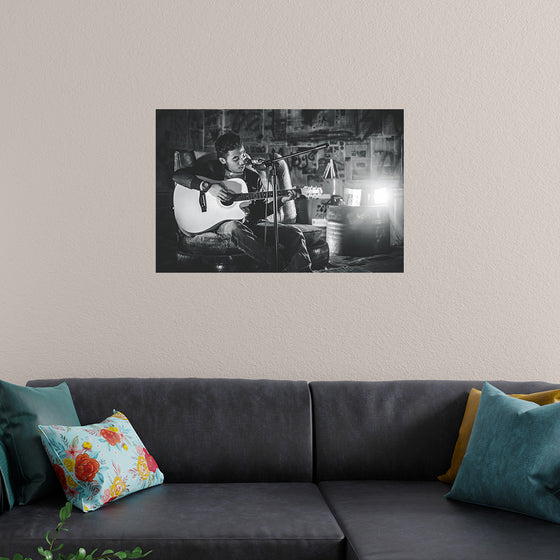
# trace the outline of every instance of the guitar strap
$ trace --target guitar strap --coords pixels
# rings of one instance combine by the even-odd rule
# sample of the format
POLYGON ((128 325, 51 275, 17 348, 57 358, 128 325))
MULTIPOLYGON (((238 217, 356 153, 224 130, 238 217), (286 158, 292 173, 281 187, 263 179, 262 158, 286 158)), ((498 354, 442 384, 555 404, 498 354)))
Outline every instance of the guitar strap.
POLYGON ((199 199, 199 204, 202 212, 206 212, 207 210, 206 194, 204 191, 200 190, 199 199))

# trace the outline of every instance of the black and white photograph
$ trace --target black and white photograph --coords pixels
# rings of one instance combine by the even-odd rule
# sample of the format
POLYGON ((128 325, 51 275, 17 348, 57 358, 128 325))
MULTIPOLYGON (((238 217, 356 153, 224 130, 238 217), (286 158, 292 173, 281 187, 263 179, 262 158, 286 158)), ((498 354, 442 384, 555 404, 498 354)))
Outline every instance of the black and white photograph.
POLYGON ((404 230, 404 111, 400 109, 157 109, 156 114, 156 272, 403 272, 404 230))

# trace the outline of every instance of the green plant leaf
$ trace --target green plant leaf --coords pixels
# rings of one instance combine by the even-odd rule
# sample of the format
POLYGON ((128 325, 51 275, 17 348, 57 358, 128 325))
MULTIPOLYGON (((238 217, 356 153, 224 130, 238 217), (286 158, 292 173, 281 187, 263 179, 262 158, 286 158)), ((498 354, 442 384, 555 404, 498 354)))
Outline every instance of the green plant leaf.
MULTIPOLYGON (((47 560, 53 560, 53 555, 51 551, 49 550, 45 550, 41 547, 38 547, 38 551, 41 556, 47 560)), ((16 560, 15 558, 14 556, 14 560, 16 560)))
MULTIPOLYGON (((111 549, 107 549, 96 559, 93 557, 98 550, 98 547, 88 554, 84 548, 79 548, 78 552, 74 554, 70 554, 66 557, 61 554, 58 555, 57 560, 112 560, 108 557, 112 555, 120 560, 143 558, 151 554, 151 550, 143 554, 141 547, 136 547, 131 551, 121 551, 115 552, 111 549)), ((63 526, 71 515, 73 505, 71 502, 66 502, 65 506, 60 509, 59 514, 60 521, 56 527, 54 536, 51 535, 50 530, 46 532, 45 540, 52 548, 61 531, 69 531, 63 526)), ((51 550, 45 550, 41 545, 37 549, 40 556, 45 560, 54 560, 53 551, 51 550)), ((14 555, 12 560, 33 560, 18 553, 14 555)), ((58 552, 63 548, 64 544, 59 544, 54 550, 54 552, 58 552)), ((0 560, 11 560, 8 558, 0 556, 0 560)))

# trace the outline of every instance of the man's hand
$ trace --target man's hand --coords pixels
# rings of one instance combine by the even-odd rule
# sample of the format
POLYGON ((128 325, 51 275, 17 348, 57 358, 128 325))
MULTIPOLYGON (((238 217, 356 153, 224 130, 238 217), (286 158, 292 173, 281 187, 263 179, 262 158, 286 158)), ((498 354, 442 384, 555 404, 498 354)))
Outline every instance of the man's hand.
POLYGON ((287 202, 296 198, 296 194, 295 191, 290 191, 290 194, 281 198, 281 201, 283 204, 287 202))
POLYGON ((207 192, 209 194, 213 196, 222 202, 225 203, 231 202, 232 198, 235 193, 229 190, 221 184, 216 184, 211 185, 207 192))

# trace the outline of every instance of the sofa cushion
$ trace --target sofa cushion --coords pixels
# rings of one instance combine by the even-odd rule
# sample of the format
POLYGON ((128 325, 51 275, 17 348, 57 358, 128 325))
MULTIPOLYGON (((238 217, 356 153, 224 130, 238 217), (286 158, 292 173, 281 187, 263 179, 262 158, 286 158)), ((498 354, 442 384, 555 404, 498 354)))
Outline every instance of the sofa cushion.
POLYGON ((506 395, 489 383, 484 383, 477 415, 467 450, 453 487, 445 497, 509 510, 560 523, 560 503, 558 499, 560 488, 560 404, 543 406, 506 395))
POLYGON ((466 560, 481 559, 504 560, 557 560, 560 547, 560 532, 557 525, 523 515, 445 499, 446 486, 437 481, 334 481, 320 483, 320 488, 348 540, 349 560, 395 559, 402 560, 466 560))
MULTIPOLYGON (((315 434, 317 479, 324 480, 386 479, 405 480, 433 480, 448 468, 469 392, 472 387, 480 388, 482 384, 469 381, 408 380, 402 381, 359 382, 311 382, 315 434)), ((507 393, 528 393, 559 388, 551 384, 540 382, 492 382, 507 393)))
MULTIPOLYGON (((464 415, 459 430, 459 435, 455 445, 449 469, 443 474, 438 476, 438 480, 447 483, 452 483, 454 482, 466 451, 476 416, 480 400, 481 392, 480 390, 473 388, 470 392, 467 402, 464 415)), ((528 394, 513 394, 512 396, 519 399, 534 402, 542 406, 560 401, 560 389, 539 392, 528 394)))
POLYGON ((11 479, 11 471, 9 464, 8 454, 6 448, 0 439, 0 512, 10 509, 15 505, 15 494, 11 479))
POLYGON ((163 476, 155 460, 147 450, 127 418, 121 412, 115 412, 112 416, 97 424, 76 427, 64 426, 38 426, 43 444, 68 500, 75 506, 83 511, 92 511, 111 501, 120 499, 130 494, 163 483, 163 476))
POLYGON ((23 505, 54 491, 60 492, 60 487, 42 445, 37 425, 43 423, 58 423, 70 425, 80 425, 68 387, 64 384, 52 383, 57 387, 43 388, 29 388, 0 381, 0 439, 4 442, 9 462, 10 476, 17 503, 23 505))
MULTIPOLYGON (((244 560, 254 558, 273 560, 343 560, 345 543, 343 534, 316 486, 311 483, 259 483, 252 484, 166 484, 146 490, 87 514, 74 510, 67 524, 68 532, 63 535, 65 546, 61 553, 71 553, 76 545, 83 546, 89 551, 97 547, 103 550, 109 547, 122 550, 140 546, 145 551, 152 550, 149 559, 156 560, 244 560)), ((38 545, 44 545, 45 528, 53 529, 57 522, 58 508, 64 504, 50 500, 22 508, 17 508, 2 516, 0 527, 1 554, 10 557, 16 552, 32 556, 38 545)))
MULTIPOLYGON (((168 378, 90 378, 67 380, 81 424, 91 424, 112 413, 113 409, 124 411, 149 451, 155 457, 168 482, 259 482, 310 481, 312 477, 312 449, 310 399, 307 385, 304 381, 168 378)), ((58 380, 38 380, 28 382, 34 386, 56 385, 58 380)))

